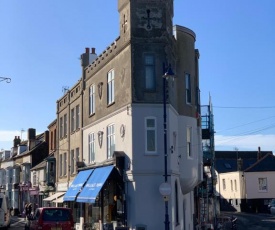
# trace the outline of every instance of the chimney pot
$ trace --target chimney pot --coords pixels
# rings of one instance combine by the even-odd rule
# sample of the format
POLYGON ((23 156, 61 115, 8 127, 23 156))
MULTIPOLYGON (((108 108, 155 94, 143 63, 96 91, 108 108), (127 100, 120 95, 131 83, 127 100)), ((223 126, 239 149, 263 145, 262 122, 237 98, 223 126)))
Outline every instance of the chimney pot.
POLYGON ((91 54, 95 54, 95 48, 91 48, 91 52, 92 50, 91 54))
POLYGON ((90 49, 89 48, 85 48, 87 55, 89 53, 90 49))

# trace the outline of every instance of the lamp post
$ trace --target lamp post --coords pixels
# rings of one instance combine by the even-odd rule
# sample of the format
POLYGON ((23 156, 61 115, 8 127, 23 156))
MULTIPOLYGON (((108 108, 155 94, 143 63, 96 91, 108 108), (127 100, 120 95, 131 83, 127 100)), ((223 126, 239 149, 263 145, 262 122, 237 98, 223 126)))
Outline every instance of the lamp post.
POLYGON ((164 183, 161 184, 159 189, 161 194, 163 195, 165 203, 165 223, 164 221, 165 226, 165 230, 169 230, 170 225, 169 227, 170 221, 169 223, 168 204, 168 198, 171 193, 171 186, 168 182, 167 163, 167 117, 166 110, 167 94, 166 90, 167 86, 167 81, 170 77, 174 77, 174 74, 170 66, 167 69, 163 63, 163 71, 164 75, 162 76, 163 78, 163 117, 164 137, 164 183))
POLYGON ((11 81, 11 78, 0 77, 0 82, 5 81, 8 83, 12 82, 11 81))

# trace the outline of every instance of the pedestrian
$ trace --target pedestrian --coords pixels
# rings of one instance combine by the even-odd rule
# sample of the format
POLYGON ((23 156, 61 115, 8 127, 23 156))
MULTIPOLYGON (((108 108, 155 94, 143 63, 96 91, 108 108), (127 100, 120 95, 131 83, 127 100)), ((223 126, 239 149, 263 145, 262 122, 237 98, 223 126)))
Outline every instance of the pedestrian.
POLYGON ((28 206, 27 210, 28 208, 28 215, 31 215, 32 211, 32 203, 29 203, 28 206))
POLYGON ((26 203, 24 207, 25 211, 24 209, 25 215, 26 219, 27 218, 29 214, 28 203, 26 203))

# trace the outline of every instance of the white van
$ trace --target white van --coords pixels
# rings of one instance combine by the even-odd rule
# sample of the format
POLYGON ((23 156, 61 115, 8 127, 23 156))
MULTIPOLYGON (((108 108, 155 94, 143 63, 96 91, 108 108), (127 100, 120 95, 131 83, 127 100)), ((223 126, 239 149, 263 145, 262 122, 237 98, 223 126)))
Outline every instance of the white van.
POLYGON ((10 211, 8 203, 8 197, 4 194, 6 193, 0 192, 0 229, 8 229, 10 226, 10 211))

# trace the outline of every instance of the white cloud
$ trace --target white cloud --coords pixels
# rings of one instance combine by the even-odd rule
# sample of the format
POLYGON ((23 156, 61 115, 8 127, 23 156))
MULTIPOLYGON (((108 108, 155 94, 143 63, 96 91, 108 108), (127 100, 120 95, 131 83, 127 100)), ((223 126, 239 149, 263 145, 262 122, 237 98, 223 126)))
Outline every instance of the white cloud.
POLYGON ((259 146, 263 151, 271 151, 275 152, 275 135, 267 135, 259 134, 257 135, 233 136, 231 136, 215 135, 215 150, 233 150, 236 148, 241 151, 244 150, 242 151, 248 150, 257 151, 259 146))

